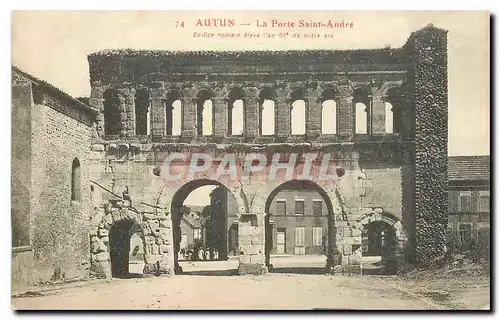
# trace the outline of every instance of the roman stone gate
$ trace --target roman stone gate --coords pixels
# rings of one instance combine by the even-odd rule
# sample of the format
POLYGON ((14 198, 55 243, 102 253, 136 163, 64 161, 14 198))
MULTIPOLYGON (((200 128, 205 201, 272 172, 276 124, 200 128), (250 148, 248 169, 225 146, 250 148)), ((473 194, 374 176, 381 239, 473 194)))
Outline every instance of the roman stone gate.
POLYGON ((188 193, 201 185, 212 184, 225 187, 234 197, 237 203, 240 273, 266 273, 265 229, 268 199, 284 184, 304 180, 327 200, 329 219, 327 268, 336 272, 361 273, 361 236, 363 225, 375 220, 389 223, 394 230, 394 251, 388 260, 397 262, 403 259, 421 265, 441 256, 445 249, 446 214, 447 110, 447 32, 431 26, 411 34, 404 46, 396 49, 333 51, 329 50, 305 51, 189 52, 109 50, 88 55, 92 91, 89 104, 100 111, 95 126, 91 173, 94 230, 91 238, 92 262, 101 277, 106 271, 110 248, 108 234, 113 226, 126 225, 125 220, 140 225, 145 242, 145 273, 171 273, 177 270, 177 247, 180 239, 174 235, 181 214, 179 208, 188 193))

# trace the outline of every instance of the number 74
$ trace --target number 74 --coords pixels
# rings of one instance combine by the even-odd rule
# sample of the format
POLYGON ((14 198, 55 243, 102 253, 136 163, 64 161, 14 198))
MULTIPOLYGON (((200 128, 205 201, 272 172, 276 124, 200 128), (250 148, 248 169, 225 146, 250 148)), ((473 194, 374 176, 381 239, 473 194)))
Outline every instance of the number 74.
POLYGON ((184 28, 184 21, 175 21, 175 28, 180 28, 178 27, 184 28))

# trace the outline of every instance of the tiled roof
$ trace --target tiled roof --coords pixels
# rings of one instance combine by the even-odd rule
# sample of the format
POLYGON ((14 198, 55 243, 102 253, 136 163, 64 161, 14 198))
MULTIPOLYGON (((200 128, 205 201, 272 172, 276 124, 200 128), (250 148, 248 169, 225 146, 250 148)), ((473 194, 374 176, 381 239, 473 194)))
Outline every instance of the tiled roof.
POLYGON ((490 156, 454 156, 448 158, 448 180, 452 181, 453 180, 490 180, 490 156))

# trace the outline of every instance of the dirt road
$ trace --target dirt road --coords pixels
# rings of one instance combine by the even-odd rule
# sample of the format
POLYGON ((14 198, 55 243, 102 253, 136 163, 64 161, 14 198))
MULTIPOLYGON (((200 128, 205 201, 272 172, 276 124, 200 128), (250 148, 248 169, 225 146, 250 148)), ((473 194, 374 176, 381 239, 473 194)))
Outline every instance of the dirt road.
POLYGON ((13 299, 13 306, 18 309, 312 309, 317 308, 324 309, 432 309, 433 306, 412 297, 390 286, 382 280, 368 277, 357 278, 336 276, 273 274, 266 276, 184 276, 117 280, 68 289, 64 289, 42 297, 24 298, 13 299))
POLYGON ((51 291, 42 291, 43 296, 14 298, 11 303, 15 309, 303 309, 444 309, 446 305, 437 303, 432 299, 414 293, 411 288, 397 279, 370 275, 356 276, 327 276, 320 273, 323 266, 322 258, 314 258, 307 260, 292 258, 274 259, 276 273, 263 276, 241 276, 231 275, 233 267, 237 266, 237 261, 232 260, 225 262, 182 262, 186 275, 167 277, 160 277, 93 281, 51 291))

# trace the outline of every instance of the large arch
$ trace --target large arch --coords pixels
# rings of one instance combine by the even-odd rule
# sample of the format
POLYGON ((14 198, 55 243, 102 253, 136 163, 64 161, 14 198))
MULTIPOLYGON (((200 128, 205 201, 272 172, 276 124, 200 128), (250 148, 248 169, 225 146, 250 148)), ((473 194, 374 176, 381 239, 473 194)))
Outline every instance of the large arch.
MULTIPOLYGON (((337 228, 344 228, 344 221, 340 222, 341 218, 346 216, 347 211, 342 197, 335 181, 331 180, 325 181, 321 181, 315 179, 311 180, 269 181, 257 191, 252 200, 251 208, 253 213, 264 215, 264 219, 267 223, 270 219, 268 214, 270 201, 282 190, 286 189, 287 185, 291 183, 299 183, 312 189, 318 192, 325 201, 328 212, 328 249, 326 265, 327 272, 333 272, 334 267, 342 264, 343 258, 342 259, 343 252, 342 248, 344 244, 340 242, 337 236, 337 228)), ((266 262, 270 267, 269 249, 269 245, 265 245, 266 262)), ((265 236, 269 240, 269 234, 265 236)))
POLYGON ((186 182, 174 190, 170 189, 171 193, 170 202, 170 209, 172 225, 173 243, 173 256, 175 272, 178 274, 182 272, 179 264, 178 253, 180 248, 181 236, 181 222, 183 214, 181 210, 184 201, 192 191, 201 187, 209 185, 214 185, 219 187, 223 187, 229 192, 230 192, 236 201, 237 206, 236 210, 236 214, 240 217, 242 213, 248 212, 244 194, 242 189, 231 187, 226 183, 206 178, 202 178, 186 182))

